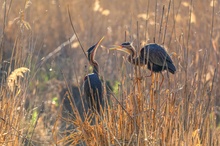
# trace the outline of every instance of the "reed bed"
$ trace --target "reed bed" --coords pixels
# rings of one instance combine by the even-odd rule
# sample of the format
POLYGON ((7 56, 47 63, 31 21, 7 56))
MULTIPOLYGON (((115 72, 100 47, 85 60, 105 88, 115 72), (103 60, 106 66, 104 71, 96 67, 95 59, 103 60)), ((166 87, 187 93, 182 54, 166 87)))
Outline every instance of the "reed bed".
POLYGON ((100 1, 96 0, 87 2, 71 1, 37 1, 33 0, 5 1, 0 2, 2 14, 0 18, 1 22, 0 61, 0 145, 112 145, 156 145, 220 145, 219 112, 219 57, 219 1, 205 1, 201 2, 197 0, 136 1, 122 2, 118 1, 111 4, 106 0, 100 1), (133 41, 137 54, 144 45, 154 42, 163 45, 172 58, 177 70, 174 76, 163 71, 165 79, 160 88, 161 74, 154 74, 150 77, 145 77, 150 74, 146 66, 139 67, 129 64, 124 53, 118 52, 109 52, 108 49, 111 45, 120 44, 124 41, 133 41), (82 89, 82 83, 84 76, 90 72, 89 65, 83 51, 103 36, 105 36, 103 43, 97 52, 96 58, 100 65, 101 77, 103 83, 106 106, 103 110, 101 116, 87 109, 82 89), (60 91, 65 88, 65 94, 60 94, 60 91), (107 82, 111 82, 112 88, 109 84, 105 86, 107 82))

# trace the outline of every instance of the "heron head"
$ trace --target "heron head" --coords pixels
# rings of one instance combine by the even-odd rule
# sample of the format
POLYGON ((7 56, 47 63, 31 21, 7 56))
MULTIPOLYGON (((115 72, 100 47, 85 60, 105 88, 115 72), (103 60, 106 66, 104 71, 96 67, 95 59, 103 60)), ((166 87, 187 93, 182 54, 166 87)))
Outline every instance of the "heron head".
POLYGON ((88 56, 89 61, 93 60, 97 49, 102 41, 103 41, 104 37, 102 37, 96 44, 92 46, 87 50, 88 56))
POLYGON ((133 54, 134 52, 134 48, 131 42, 125 42, 120 45, 116 45, 113 47, 109 49, 111 50, 117 50, 122 51, 129 54, 133 54))

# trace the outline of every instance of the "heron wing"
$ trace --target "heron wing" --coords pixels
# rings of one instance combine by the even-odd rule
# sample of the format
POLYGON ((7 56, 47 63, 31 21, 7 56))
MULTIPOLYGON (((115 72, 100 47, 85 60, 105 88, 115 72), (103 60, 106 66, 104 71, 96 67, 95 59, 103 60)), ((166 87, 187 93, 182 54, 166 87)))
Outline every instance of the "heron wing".
MULTIPOLYGON (((89 101, 86 101, 92 103, 90 104, 95 104, 91 101, 95 100, 96 101, 100 100, 99 101, 103 107, 104 102, 103 104, 103 101, 102 97, 103 92, 101 80, 99 79, 98 75, 93 73, 94 74, 89 74, 84 82, 84 92, 87 97, 90 97, 86 99, 89 101), (90 99, 90 98, 94 98, 95 99, 90 99)), ((98 102, 97 103, 98 105, 98 102)))
POLYGON ((85 91, 83 92, 88 92, 86 93, 90 94, 90 90, 89 90, 91 86, 91 89, 95 91, 95 90, 99 90, 97 91, 102 92, 102 84, 97 74, 89 74, 87 77, 86 81, 84 83, 84 87, 85 91))
POLYGON ((146 61, 148 58, 148 61, 154 64, 161 66, 166 65, 167 62, 172 63, 172 61, 170 57, 162 46, 155 44, 150 44, 148 45, 147 45, 143 48, 141 50, 141 54, 140 54, 146 61))

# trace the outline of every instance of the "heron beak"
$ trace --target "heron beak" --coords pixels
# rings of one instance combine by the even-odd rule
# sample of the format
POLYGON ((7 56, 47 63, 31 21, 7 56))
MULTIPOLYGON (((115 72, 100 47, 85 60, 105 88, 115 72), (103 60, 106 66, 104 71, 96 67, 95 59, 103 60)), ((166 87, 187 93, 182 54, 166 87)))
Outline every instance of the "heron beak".
POLYGON ((130 51, 126 48, 122 47, 124 46, 119 45, 115 45, 111 48, 108 49, 111 50, 116 50, 124 52, 130 54, 130 51))
POLYGON ((89 60, 93 60, 96 53, 96 51, 102 41, 103 41, 104 37, 104 35, 99 41, 87 50, 87 55, 89 60))
POLYGON ((103 41, 104 37, 104 36, 96 43, 95 48, 95 49, 99 47, 100 43, 103 41))

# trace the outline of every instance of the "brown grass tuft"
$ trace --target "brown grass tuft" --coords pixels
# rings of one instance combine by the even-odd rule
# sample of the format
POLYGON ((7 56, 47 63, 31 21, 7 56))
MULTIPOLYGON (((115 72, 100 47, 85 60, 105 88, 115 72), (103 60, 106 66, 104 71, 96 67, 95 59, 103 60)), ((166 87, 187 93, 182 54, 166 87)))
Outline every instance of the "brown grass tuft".
POLYGON ((24 77, 24 73, 31 71, 27 68, 25 67, 21 67, 16 69, 7 77, 7 84, 9 88, 10 91, 14 91, 15 87, 20 87, 20 85, 18 81, 20 79, 18 79, 19 77, 23 78, 24 77))

